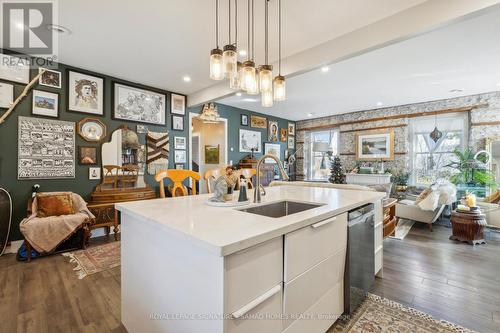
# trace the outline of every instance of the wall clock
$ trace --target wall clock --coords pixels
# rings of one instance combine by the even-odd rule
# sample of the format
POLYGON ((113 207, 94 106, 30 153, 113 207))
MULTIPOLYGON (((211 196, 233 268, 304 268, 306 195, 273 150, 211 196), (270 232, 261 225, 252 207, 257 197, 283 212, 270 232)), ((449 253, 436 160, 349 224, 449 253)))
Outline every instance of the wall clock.
POLYGON ((98 142, 102 140, 106 135, 106 125, 98 119, 94 118, 84 118, 78 122, 77 127, 77 133, 85 140, 89 142, 98 142))

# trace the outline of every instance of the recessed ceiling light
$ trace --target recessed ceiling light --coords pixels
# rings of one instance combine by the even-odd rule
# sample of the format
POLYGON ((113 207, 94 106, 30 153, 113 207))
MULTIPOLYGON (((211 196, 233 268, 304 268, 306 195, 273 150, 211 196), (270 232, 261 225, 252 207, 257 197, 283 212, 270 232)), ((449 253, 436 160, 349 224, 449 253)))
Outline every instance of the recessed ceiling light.
POLYGON ((321 71, 325 73, 329 71, 329 67, 327 66, 323 66, 321 69, 321 71))
POLYGON ((449 91, 452 93, 459 93, 465 91, 462 89, 453 89, 449 91))
POLYGON ((67 34, 67 35, 71 34, 71 31, 67 28, 59 25, 49 24, 45 26, 48 30, 56 32, 60 34, 67 34))
POLYGON ((377 106, 382 106, 383 104, 383 103, 379 101, 379 102, 376 103, 377 106))
POLYGON ((243 95, 242 94, 241 92, 237 92, 236 95, 237 96, 239 97, 243 95))
POLYGON ((247 56, 247 51, 245 50, 240 50, 239 53, 239 55, 243 57, 247 56))
POLYGON ((188 76, 184 76, 183 79, 184 82, 191 82, 191 78, 188 76))
POLYGON ((311 117, 315 114, 311 113, 308 113, 307 116, 309 117, 311 117))

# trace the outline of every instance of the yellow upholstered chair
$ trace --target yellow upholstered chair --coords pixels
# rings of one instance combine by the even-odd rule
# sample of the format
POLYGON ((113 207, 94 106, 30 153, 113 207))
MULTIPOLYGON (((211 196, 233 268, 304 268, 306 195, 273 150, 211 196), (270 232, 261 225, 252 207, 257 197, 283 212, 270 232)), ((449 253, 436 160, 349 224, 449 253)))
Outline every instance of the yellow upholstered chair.
POLYGON ((199 181, 201 178, 199 174, 195 172, 190 170, 185 170, 169 169, 167 170, 162 170, 156 173, 155 177, 155 181, 159 182, 160 192, 160 198, 165 198, 166 197, 164 185, 164 179, 166 178, 170 179, 173 183, 172 191, 172 197, 180 196, 184 196, 188 195, 187 188, 182 183, 188 178, 192 178, 194 181, 192 189, 192 194, 196 196, 196 181, 199 181))

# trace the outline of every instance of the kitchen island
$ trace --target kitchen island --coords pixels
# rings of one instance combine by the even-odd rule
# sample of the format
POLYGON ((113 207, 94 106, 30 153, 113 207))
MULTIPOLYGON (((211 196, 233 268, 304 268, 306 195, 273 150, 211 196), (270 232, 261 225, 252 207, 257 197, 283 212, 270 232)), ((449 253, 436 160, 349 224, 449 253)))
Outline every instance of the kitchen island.
POLYGON ((262 197, 262 203, 233 208, 212 207, 205 204, 210 195, 182 197, 116 204, 116 208, 121 212, 121 249, 122 321, 129 333, 148 332, 188 333, 299 332, 325 332, 343 312, 343 280, 347 241, 347 212, 369 203, 375 203, 376 225, 382 218, 381 200, 384 193, 323 188, 282 186, 267 188, 267 195, 262 197))

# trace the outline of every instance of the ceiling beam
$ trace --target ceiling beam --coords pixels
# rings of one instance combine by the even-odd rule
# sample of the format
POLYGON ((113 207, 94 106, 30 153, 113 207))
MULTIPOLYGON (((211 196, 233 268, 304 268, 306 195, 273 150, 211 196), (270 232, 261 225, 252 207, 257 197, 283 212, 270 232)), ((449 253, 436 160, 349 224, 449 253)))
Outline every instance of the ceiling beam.
MULTIPOLYGON (((282 62, 282 72, 287 78, 313 70, 323 66, 333 64, 407 39, 482 13, 490 7, 500 4, 500 0, 429 0, 421 4, 408 9, 369 25, 309 49, 285 58, 282 62)), ((232 95, 236 92, 230 89, 227 81, 223 81, 189 95, 188 100, 188 106, 196 106, 211 101, 232 95)))

